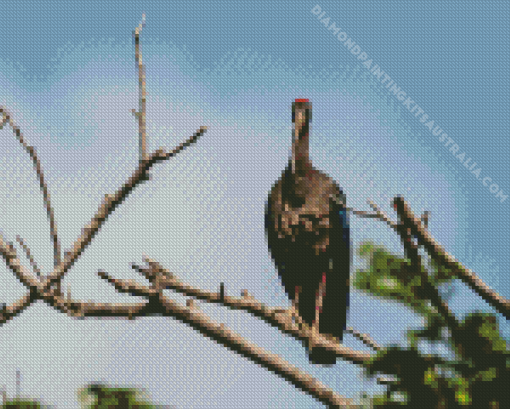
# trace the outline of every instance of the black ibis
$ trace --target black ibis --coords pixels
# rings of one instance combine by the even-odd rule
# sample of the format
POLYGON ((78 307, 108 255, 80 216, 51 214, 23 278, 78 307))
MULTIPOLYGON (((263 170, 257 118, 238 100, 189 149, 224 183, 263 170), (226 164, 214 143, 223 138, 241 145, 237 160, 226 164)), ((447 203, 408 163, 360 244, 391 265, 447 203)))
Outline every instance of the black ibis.
MULTIPOLYGON (((309 133, 312 114, 312 104, 306 99, 296 99, 292 106, 292 120, 295 125, 293 134, 292 153, 288 165, 271 189, 266 206, 265 224, 269 250, 287 294, 297 307, 297 312, 301 319, 313 329, 329 338, 334 337, 341 343, 346 323, 349 300, 350 252, 350 237, 345 195, 334 180, 314 167, 309 157, 309 133)), ((336 363, 336 356, 323 348, 311 346, 308 350, 309 361, 315 364, 330 365, 336 363)))

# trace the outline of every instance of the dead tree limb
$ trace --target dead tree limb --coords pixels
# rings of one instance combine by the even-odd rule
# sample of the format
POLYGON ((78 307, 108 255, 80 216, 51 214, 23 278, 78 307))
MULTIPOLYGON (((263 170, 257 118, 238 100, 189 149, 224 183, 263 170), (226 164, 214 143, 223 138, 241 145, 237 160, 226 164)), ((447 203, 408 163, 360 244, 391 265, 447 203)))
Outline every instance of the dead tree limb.
POLYGON ((141 22, 134 32, 135 40, 135 58, 138 64, 139 80, 139 111, 135 112, 133 109, 133 114, 138 118, 139 124, 139 136, 140 162, 146 159, 147 152, 146 147, 146 95, 145 70, 142 61, 142 55, 140 49, 140 43, 139 36, 142 29, 145 24, 145 14, 143 14, 141 22))
POLYGON ((420 245, 423 245, 432 258, 439 264, 450 270, 481 297, 485 301, 499 312, 508 320, 510 319, 510 300, 506 299, 493 290, 488 286, 471 270, 462 265, 456 258, 451 255, 438 243, 434 240, 428 231, 422 225, 420 219, 415 216, 402 196, 396 196, 393 202, 395 209, 404 222, 410 227, 411 233, 417 237, 420 245))
MULTIPOLYGON (((280 308, 272 308, 265 305, 254 298, 244 291, 241 297, 228 296, 223 294, 223 302, 222 298, 221 287, 219 292, 209 292, 201 289, 195 288, 179 279, 172 273, 165 269, 157 262, 145 256, 144 261, 148 263, 150 267, 144 268, 132 263, 132 268, 140 272, 148 279, 154 279, 153 275, 157 272, 159 276, 158 286, 164 289, 171 289, 184 295, 192 297, 199 300, 220 304, 235 310, 242 310, 262 319, 273 326, 277 328, 283 333, 291 335, 295 338, 305 342, 309 342, 312 336, 311 328, 301 327, 287 319, 288 316, 287 311, 280 308)), ((366 364, 371 357, 371 354, 354 350, 350 348, 343 346, 328 339, 319 334, 317 341, 318 345, 334 352, 340 357, 357 364, 366 364)), ((134 282, 130 282, 131 288, 125 292, 133 291, 140 293, 140 285, 134 282)), ((99 276, 113 283, 112 280, 105 272, 98 272, 99 276)))
MULTIPOLYGON (((350 407, 351 401, 337 394, 332 390, 305 372, 292 365, 279 356, 268 352, 232 331, 223 324, 216 323, 191 303, 184 306, 164 296, 162 290, 168 288, 177 289, 186 294, 196 298, 220 303, 221 293, 208 293, 202 290, 194 289, 176 279, 173 274, 164 269, 155 261, 145 258, 149 264, 149 268, 145 269, 137 267, 151 282, 153 288, 148 288, 131 280, 127 281, 114 279, 104 272, 98 272, 99 276, 114 285, 117 291, 147 297, 151 300, 147 305, 152 304, 153 310, 166 316, 171 316, 189 325, 201 333, 270 370, 295 386, 313 396, 321 402, 331 407, 350 407)), ((245 293, 243 298, 229 297, 224 297, 224 305, 248 311, 255 311, 279 326, 283 326, 264 306, 245 293)))
MULTIPOLYGON (((465 267, 444 249, 431 235, 427 230, 428 221, 430 212, 426 212, 419 218, 415 216, 405 201, 402 196, 396 196, 393 201, 394 207, 404 224, 408 226, 410 230, 410 234, 417 237, 419 245, 423 245, 432 258, 439 264, 447 268, 479 295, 483 299, 505 317, 507 320, 510 319, 510 301, 500 295, 488 286, 471 270, 465 267)), ((349 208, 348 210, 359 217, 366 218, 375 218, 385 222, 398 233, 398 224, 394 222, 371 201, 367 200, 375 213, 360 211, 349 208)))
POLYGON ((40 188, 43 194, 44 204, 50 224, 50 233, 53 245, 54 253, 54 268, 60 263, 61 257, 61 251, 60 244, 57 233, 57 227, 53 209, 51 205, 49 192, 46 183, 44 179, 44 175, 41 164, 37 156, 36 150, 31 146, 26 143, 20 129, 15 124, 11 116, 4 107, 0 106, 0 114, 2 114, 2 124, 0 130, 6 122, 9 124, 14 134, 24 148, 29 154, 31 158, 39 180, 40 188))

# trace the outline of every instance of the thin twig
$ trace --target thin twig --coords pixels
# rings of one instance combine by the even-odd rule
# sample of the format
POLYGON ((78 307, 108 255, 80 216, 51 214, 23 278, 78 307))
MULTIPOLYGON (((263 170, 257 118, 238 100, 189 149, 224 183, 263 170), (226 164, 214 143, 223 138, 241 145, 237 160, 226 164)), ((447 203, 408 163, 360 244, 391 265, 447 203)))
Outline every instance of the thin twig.
POLYGON ((367 202, 374 210, 379 219, 385 222, 392 228, 395 230, 397 229, 397 226, 395 222, 391 221, 391 220, 374 202, 369 199, 367 202))
POLYGON ((220 301, 222 302, 224 301, 225 293, 224 284, 222 281, 220 284, 220 301))
POLYGON ((61 251, 60 244, 57 233, 57 227, 52 206, 50 202, 50 195, 46 184, 44 178, 42 167, 34 148, 26 143, 20 129, 15 124, 11 116, 4 107, 0 106, 0 112, 3 116, 2 125, 7 122, 10 124, 14 134, 27 152, 28 152, 33 162, 39 180, 40 188, 43 194, 44 204, 50 224, 50 233, 52 240, 54 252, 54 268, 60 263, 61 257, 61 251))
POLYGON ((137 61, 139 76, 139 112, 133 112, 138 119, 139 123, 139 139, 140 161, 147 160, 146 139, 146 79, 145 70, 142 61, 142 54, 140 48, 140 41, 139 36, 142 29, 145 24, 145 14, 143 14, 141 22, 134 32, 135 38, 135 60, 137 61))
POLYGON ((8 118, 5 114, 3 115, 2 116, 2 123, 0 125, 0 130, 4 128, 2 127, 7 123, 8 119, 8 118))
POLYGON ((31 255, 29 248, 27 247, 22 238, 18 235, 17 234, 16 238, 18 242, 22 247, 25 252, 26 255, 29 260, 33 270, 37 277, 40 277, 41 273, 36 263, 31 255))
POLYGON ((350 207, 346 208, 346 211, 350 212, 355 215, 362 218, 375 218, 380 219, 380 217, 378 214, 365 211, 356 210, 353 208, 348 208, 350 207))
POLYGON ((345 331, 350 333, 355 337, 361 340, 364 344, 377 351, 381 350, 382 347, 367 334, 361 333, 357 331, 352 327, 347 327, 345 331))

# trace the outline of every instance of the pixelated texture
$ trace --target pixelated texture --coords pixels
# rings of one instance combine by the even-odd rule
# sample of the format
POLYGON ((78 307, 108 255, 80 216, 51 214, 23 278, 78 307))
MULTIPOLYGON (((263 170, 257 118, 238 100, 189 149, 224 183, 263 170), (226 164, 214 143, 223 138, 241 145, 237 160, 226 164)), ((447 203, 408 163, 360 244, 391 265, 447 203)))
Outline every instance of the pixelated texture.
MULTIPOLYGON (((287 167, 274 185, 269 194, 266 215, 266 228, 269 248, 287 293, 293 301, 298 301, 298 313, 308 325, 318 324, 319 333, 331 335, 342 341, 345 327, 349 294, 350 248, 345 196, 336 182, 326 175, 313 167, 309 154, 309 129, 312 113, 312 104, 305 100, 295 100, 292 109, 292 119, 295 124, 295 134, 292 146, 292 154, 287 167), (319 304, 319 288, 321 284, 325 287, 322 298, 322 305, 319 304)), ((316 348, 311 351, 311 362, 330 365, 336 363, 336 356, 316 348)))
MULTIPOLYGON (((288 107, 297 97, 313 100, 314 116, 310 153, 314 166, 339 183, 350 207, 370 212, 369 197, 394 219, 391 199, 401 193, 417 214, 430 210, 429 231, 446 249, 505 298, 510 298, 508 193, 509 121, 508 1, 396 1, 250 2, 128 1, 76 2, 2 0, 0 16, 0 105, 7 107, 41 160, 55 213, 63 250, 71 247, 104 198, 128 180, 138 162, 138 127, 130 110, 138 108, 138 84, 132 34, 144 11, 148 19, 141 38, 146 68, 148 149, 173 148, 203 125, 210 127, 198 143, 175 158, 154 167, 148 180, 129 195, 110 217, 61 284, 65 292, 69 283, 74 298, 99 302, 133 302, 133 297, 119 294, 95 274, 100 268, 116 277, 143 280, 128 267, 147 253, 195 287, 217 291, 223 281, 225 294, 238 296, 243 288, 268 306, 292 306, 268 251, 264 228, 265 201, 288 161, 293 136, 288 107)), ((60 408, 79 408, 75 391, 90 381, 147 388, 153 402, 184 408, 318 408, 324 406, 282 379, 175 320, 152 316, 131 321, 72 320, 40 301, 0 328, 0 387, 5 385, 8 397, 16 396, 15 369, 21 369, 21 393, 60 408)), ((16 234, 24 239, 43 276, 52 271, 53 255, 46 212, 31 160, 6 124, 0 131, 0 227, 3 237, 16 245, 16 234)), ((291 362, 344 396, 357 399, 362 392, 384 393, 387 387, 363 378, 360 366, 341 359, 329 369, 310 365, 302 343, 243 312, 197 302, 197 307, 251 341, 291 362)), ((384 344, 406 344, 406 331, 424 326, 422 317, 395 300, 372 297, 351 287, 348 325, 384 344)), ((401 240, 383 222, 349 216, 353 275, 367 265, 357 251, 361 243, 370 239, 402 257, 401 240)), ((474 310, 495 311, 464 284, 456 283, 441 290, 458 317, 474 310)), ((13 304, 28 292, 2 262, 0 266, 0 302, 13 304)), ((421 343, 424 352, 451 357, 445 345, 421 343)), ((372 351, 346 332, 342 344, 357 350, 372 351)), ((509 323, 498 320, 505 339, 510 339, 509 323)), ((488 368, 477 387, 482 389, 493 373, 488 368)), ((167 290, 166 294, 184 305, 186 298, 167 290)), ((27 269, 32 268, 18 245, 18 255, 27 269)), ((431 383, 435 382, 434 374, 424 371, 431 383)))

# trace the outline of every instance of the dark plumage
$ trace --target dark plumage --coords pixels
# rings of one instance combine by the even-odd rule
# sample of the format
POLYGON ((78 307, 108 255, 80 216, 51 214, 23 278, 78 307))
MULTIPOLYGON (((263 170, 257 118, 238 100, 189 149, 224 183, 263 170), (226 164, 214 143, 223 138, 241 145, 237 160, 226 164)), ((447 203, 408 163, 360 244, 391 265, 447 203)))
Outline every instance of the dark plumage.
MULTIPOLYGON (((265 221, 268 246, 287 294, 294 301, 296 293, 296 287, 300 287, 298 302, 299 315, 307 324, 312 325, 315 319, 316 301, 320 283, 325 280, 326 287, 319 319, 319 333, 335 336, 341 343, 346 323, 349 299, 350 244, 348 218, 346 210, 345 196, 340 188, 332 179, 313 167, 309 157, 309 123, 311 119, 311 104, 306 100, 296 100, 292 110, 295 126, 291 156, 289 164, 271 190, 266 207, 265 221)), ((314 347, 309 355, 310 362, 328 365, 336 363, 336 357, 322 348, 314 347)))

